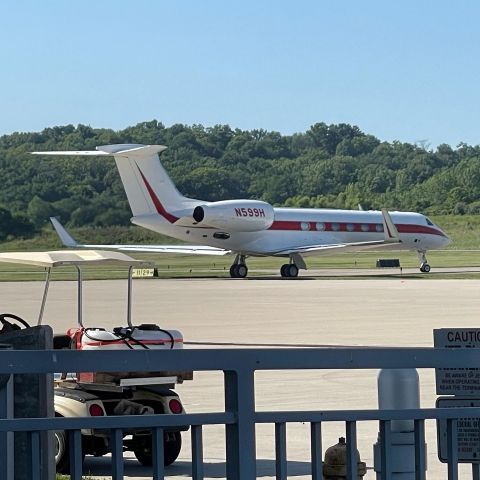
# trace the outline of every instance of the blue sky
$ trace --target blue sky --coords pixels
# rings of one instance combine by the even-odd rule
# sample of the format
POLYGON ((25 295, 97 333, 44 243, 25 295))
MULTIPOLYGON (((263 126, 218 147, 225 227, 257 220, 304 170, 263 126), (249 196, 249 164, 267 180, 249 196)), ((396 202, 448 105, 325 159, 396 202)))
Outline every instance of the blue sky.
POLYGON ((212 125, 221 123, 244 129, 262 128, 287 134, 304 131, 317 122, 354 124, 383 140, 428 141, 433 147, 443 142, 455 146, 462 141, 475 145, 480 143, 480 2, 471 1, 331 1, 317 0, 293 1, 247 0, 232 2, 216 0, 191 1, 103 0, 64 1, 3 0, 0 4, 0 134, 22 131, 37 131, 50 126, 81 123, 87 125, 117 129, 155 118, 167 125, 178 123, 212 125))

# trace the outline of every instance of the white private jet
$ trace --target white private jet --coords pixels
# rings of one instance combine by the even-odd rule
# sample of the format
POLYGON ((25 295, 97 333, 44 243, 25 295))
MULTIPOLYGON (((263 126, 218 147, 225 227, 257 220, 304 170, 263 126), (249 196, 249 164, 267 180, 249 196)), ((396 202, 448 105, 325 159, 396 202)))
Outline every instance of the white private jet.
MULTIPOLYGON (((133 215, 132 223, 180 240, 200 243, 205 247, 189 246, 171 246, 189 254, 235 254, 235 259, 230 269, 231 278, 245 278, 248 272, 246 258, 250 256, 272 256, 289 258, 289 262, 282 266, 280 272, 283 277, 296 277, 300 269, 307 269, 304 257, 335 252, 358 251, 367 249, 408 250, 416 251, 419 257, 421 272, 430 272, 430 267, 426 258, 426 251, 444 247, 452 241, 442 230, 422 214, 410 212, 396 212, 329 209, 277 208, 264 201, 252 200, 229 200, 210 202, 184 197, 177 189, 161 164, 158 154, 168 148, 160 145, 120 144, 101 146, 93 151, 34 152, 39 155, 114 156, 133 215)), ((122 250, 152 251, 152 248, 138 246, 115 246, 122 250)), ((176 253, 164 248, 163 252, 176 253)))

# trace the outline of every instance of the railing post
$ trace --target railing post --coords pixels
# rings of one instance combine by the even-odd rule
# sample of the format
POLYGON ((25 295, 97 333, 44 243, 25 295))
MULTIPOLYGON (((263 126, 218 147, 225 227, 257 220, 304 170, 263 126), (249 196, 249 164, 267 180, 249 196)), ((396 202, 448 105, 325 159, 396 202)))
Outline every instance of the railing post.
POLYGON ((448 475, 448 480, 458 480, 458 419, 449 418, 447 421, 447 447, 448 469, 447 467, 448 475))
POLYGON ((228 480, 243 480, 256 478, 255 426, 254 372, 250 370, 241 370, 237 371, 224 371, 225 393, 225 411, 235 413, 237 423, 226 426, 226 472, 228 480))
POLYGON ((358 478, 358 471, 357 448, 357 441, 356 422, 352 421, 346 421, 346 432, 347 454, 347 480, 353 480, 358 478))
POLYGON ((311 423, 311 451, 312 473, 312 480, 322 480, 323 476, 322 445, 322 437, 321 428, 322 426, 320 422, 311 423))
POLYGON ((287 480, 287 452, 286 429, 286 423, 275 423, 275 440, 276 462, 276 480, 287 480))
MULTIPOLYGON (((14 441, 13 432, 2 432, 0 435, 0 478, 3 480, 14 480, 14 441)), ((9 419, 13 418, 14 412, 13 381, 13 377, 8 374, 0 375, 0 418, 5 419, 9 419)), ((0 350, 5 350, 12 349, 10 345, 0 345, 0 350)))
POLYGON ((415 480, 426 480, 426 462, 425 439, 425 420, 415 420, 414 424, 415 432, 415 480))
POLYGON ((472 480, 480 480, 480 464, 476 463, 472 463, 472 480))
POLYGON ((203 452, 203 440, 202 425, 192 425, 191 430, 192 456, 192 480, 204 480, 203 452))

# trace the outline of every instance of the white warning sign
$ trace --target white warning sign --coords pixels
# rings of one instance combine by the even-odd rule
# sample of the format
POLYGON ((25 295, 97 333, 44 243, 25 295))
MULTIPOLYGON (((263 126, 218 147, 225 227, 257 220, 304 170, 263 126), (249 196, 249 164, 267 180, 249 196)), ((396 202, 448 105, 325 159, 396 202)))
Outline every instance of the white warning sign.
MULTIPOLYGON (((480 459, 480 418, 460 418, 457 420, 458 450, 458 458, 460 462, 467 463, 477 463, 480 459)), ((477 398, 439 397, 436 403, 436 408, 461 407, 480 407, 480 399, 477 398)), ((441 462, 448 462, 447 447, 447 424, 446 420, 442 420, 437 423, 438 443, 438 455, 441 462)))
MULTIPOLYGON (((456 395, 467 396, 471 395, 480 397, 480 368, 454 368, 448 369, 436 368, 436 393, 439 395, 456 395)), ((455 329, 455 328, 434 329, 434 346, 437 348, 480 348, 480 329, 455 329)))

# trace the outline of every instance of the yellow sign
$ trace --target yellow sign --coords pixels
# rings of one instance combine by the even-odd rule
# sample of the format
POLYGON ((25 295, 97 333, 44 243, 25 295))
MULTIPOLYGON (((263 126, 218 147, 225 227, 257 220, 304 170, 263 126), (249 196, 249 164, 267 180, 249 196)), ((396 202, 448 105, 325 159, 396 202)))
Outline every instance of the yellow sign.
POLYGON ((133 269, 132 273, 132 277, 135 278, 143 278, 158 277, 158 270, 155 268, 136 268, 138 269, 133 269))

